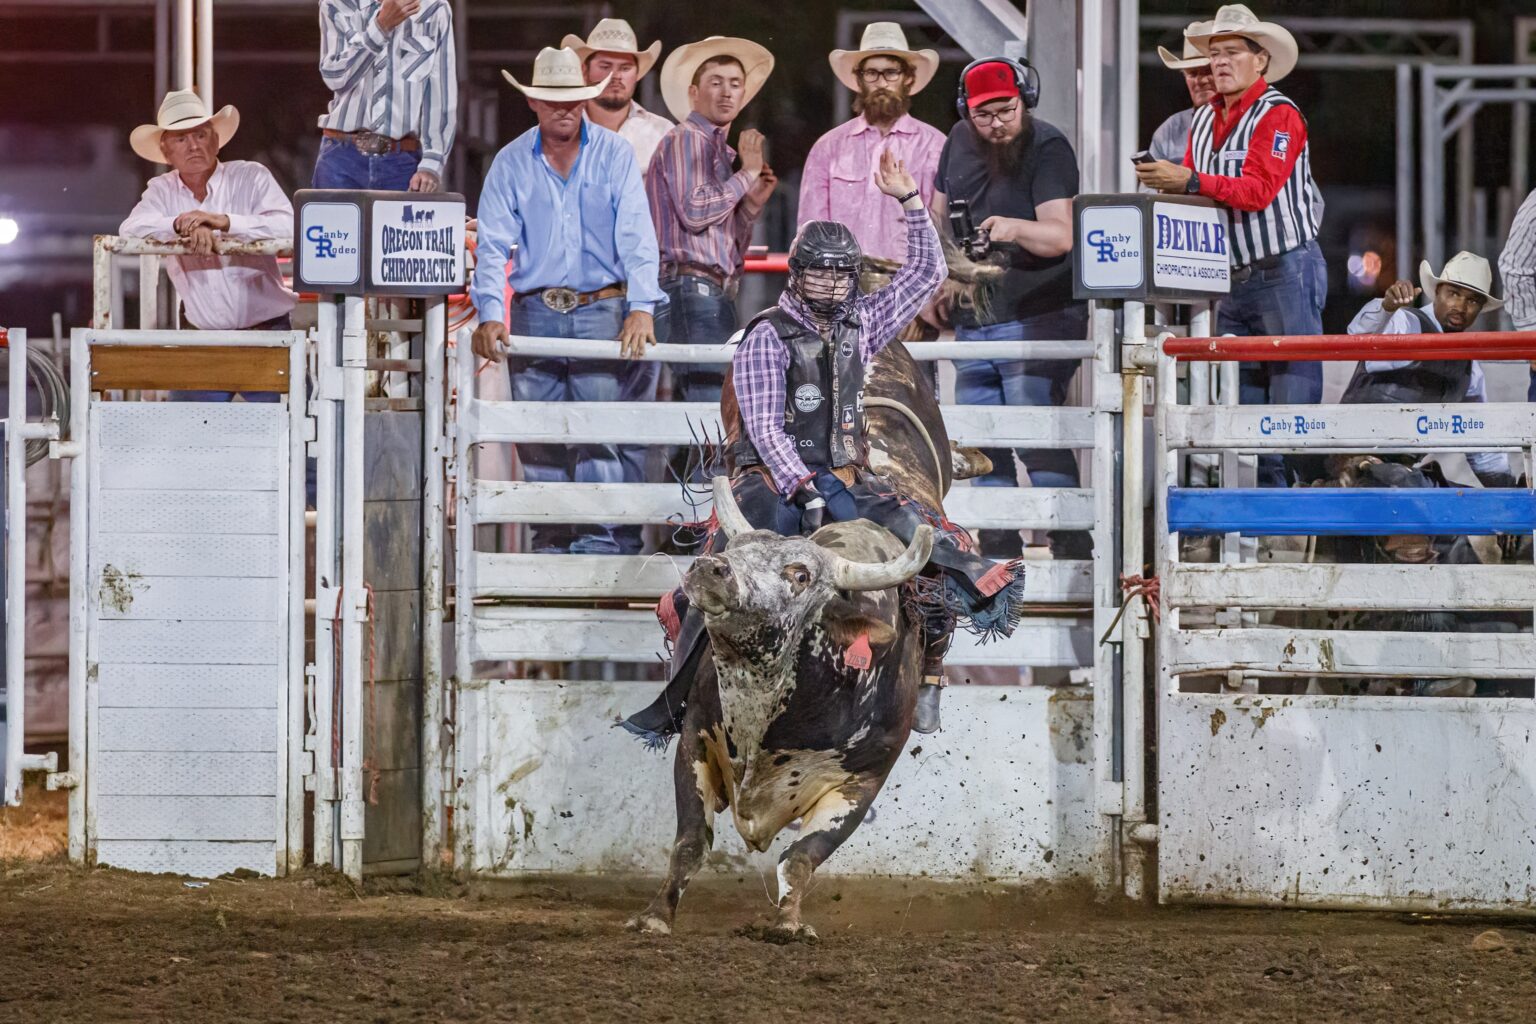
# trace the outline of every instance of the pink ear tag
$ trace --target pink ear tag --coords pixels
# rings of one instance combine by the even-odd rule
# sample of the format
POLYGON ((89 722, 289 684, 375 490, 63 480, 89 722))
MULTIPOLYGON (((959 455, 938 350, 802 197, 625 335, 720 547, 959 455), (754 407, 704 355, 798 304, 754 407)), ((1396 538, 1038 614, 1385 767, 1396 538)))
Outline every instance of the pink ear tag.
POLYGON ((858 670, 868 669, 872 663, 872 653, 867 633, 862 633, 845 649, 844 656, 845 665, 858 670))

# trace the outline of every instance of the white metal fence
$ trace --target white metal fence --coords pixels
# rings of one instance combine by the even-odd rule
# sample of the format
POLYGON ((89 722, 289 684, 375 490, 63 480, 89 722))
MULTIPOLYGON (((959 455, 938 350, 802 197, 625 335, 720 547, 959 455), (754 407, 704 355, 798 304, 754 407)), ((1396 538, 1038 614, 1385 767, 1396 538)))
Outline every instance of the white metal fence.
MULTIPOLYGON (((721 433, 717 407, 701 403, 522 403, 478 398, 476 361, 461 349, 456 367, 457 409, 453 422, 456 499, 456 717, 459 863, 473 870, 655 868, 669 822, 668 787, 636 746, 608 733, 613 718, 647 703, 657 684, 552 683, 476 678, 475 666, 523 661, 656 663, 664 651, 652 605, 681 579, 686 559, 477 551, 478 526, 542 523, 658 524, 709 518, 710 506, 690 508, 678 484, 539 483, 482 479, 473 469, 476 446, 519 442, 678 445, 721 433), (610 776, 618 758, 633 762, 639 792, 613 793, 610 776)), ((967 784, 999 798, 993 811, 1021 836, 1061 812, 1072 818, 1039 847, 1009 838, 1006 844, 961 837, 963 849, 981 841, 981 860, 1004 872, 1042 877, 1109 873, 1101 801, 1092 794, 1096 755, 1110 757, 1110 725, 1094 718, 1112 705, 1109 656, 1093 640, 1114 610, 1115 492, 1119 375, 1099 369, 1090 381, 1095 403, 1085 408, 945 406, 948 435, 965 446, 1089 450, 1091 488, 1053 489, 956 486, 945 499, 948 518, 968 528, 1087 530, 1095 537, 1093 561, 1026 561, 1027 599, 1042 611, 1025 619, 1011 639, 982 646, 961 633, 948 660, 951 664, 1093 669, 1096 700, 1072 702, 1044 687, 951 687, 948 702, 959 730, 1020 726, 1008 767, 967 784), (1077 737, 1068 754, 1049 742, 1054 728, 1077 737), (1073 767, 1053 783, 1059 753, 1073 767), (1062 860, 1041 854, 1059 840, 1062 860), (1021 771, 1031 796, 1019 798, 1021 771)), ((918 343, 908 349, 918 359, 1092 358, 1089 367, 1113 366, 1113 322, 1100 315, 1095 341, 918 343)), ((615 359, 616 343, 512 338, 512 355, 615 359)), ((659 345, 646 358, 669 363, 722 363, 731 360, 732 347, 659 345)), ((938 874, 965 875, 975 867, 936 849, 926 863, 938 874)), ((874 853, 865 862, 845 851, 838 856, 842 870, 882 870, 874 853)), ((944 776, 956 786, 965 769, 955 763, 944 776)), ((889 853, 899 834, 895 830, 875 846, 889 853)))

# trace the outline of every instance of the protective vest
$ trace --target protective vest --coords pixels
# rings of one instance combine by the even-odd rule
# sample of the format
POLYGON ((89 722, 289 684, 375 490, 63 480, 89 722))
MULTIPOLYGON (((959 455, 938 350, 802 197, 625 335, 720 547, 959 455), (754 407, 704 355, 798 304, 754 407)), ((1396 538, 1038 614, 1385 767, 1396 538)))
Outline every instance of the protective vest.
MULTIPOLYGON (((1464 401, 1471 381, 1471 360, 1437 360, 1433 361, 1414 361, 1403 367, 1383 371, 1367 372, 1363 361, 1358 363, 1341 400, 1345 404, 1392 404, 1455 403, 1464 401)), ((1410 307, 1410 311, 1419 320, 1423 333, 1437 333, 1438 328, 1422 308, 1410 307)))
MULTIPOLYGON (((866 456, 864 401, 865 370, 859 343, 859 321, 856 313, 836 323, 828 343, 777 306, 756 315, 745 329, 748 335, 763 321, 772 325, 790 358, 786 372, 784 431, 808 468, 833 468, 864 463, 866 456)), ((735 425, 741 439, 734 452, 737 467, 761 464, 762 459, 740 421, 735 425)))

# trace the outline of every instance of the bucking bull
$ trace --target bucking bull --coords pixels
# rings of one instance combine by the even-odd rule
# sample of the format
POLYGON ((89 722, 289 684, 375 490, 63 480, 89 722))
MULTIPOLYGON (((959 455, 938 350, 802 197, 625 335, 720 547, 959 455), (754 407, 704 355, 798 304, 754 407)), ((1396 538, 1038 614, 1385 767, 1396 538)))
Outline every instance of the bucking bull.
MULTIPOLYGON (((716 816, 730 808, 738 832, 752 850, 764 851, 787 825, 799 818, 799 836, 778 859, 778 915, 771 932, 782 938, 815 938, 815 931, 801 920, 801 903, 814 871, 859 827, 911 733, 923 655, 920 622, 909 589, 930 558, 934 530, 923 524, 905 546, 883 527, 863 519, 827 524, 806 539, 752 529, 737 505, 727 478, 717 476, 713 484, 718 527, 730 539, 722 551, 697 558, 682 583, 691 604, 703 611, 711 649, 701 663, 682 725, 674 766, 677 829, 666 880, 647 908, 627 923, 633 930, 669 934, 680 897, 713 843, 716 816)), ((950 445, 931 382, 898 342, 879 355, 866 385, 871 466, 898 490, 942 515, 942 500, 953 478, 979 475, 991 468, 979 452, 950 445)))

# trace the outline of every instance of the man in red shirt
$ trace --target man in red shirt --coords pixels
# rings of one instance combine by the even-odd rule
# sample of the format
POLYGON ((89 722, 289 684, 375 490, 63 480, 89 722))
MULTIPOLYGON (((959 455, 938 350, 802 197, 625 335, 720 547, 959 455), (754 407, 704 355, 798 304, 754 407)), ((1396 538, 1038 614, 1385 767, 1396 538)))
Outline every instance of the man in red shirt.
MULTIPOLYGON (((1326 296, 1326 266, 1316 240, 1322 215, 1322 200, 1311 174, 1306 123, 1296 105, 1272 86, 1295 67, 1298 50, 1293 36, 1280 25, 1260 21, 1244 4, 1222 6, 1214 20, 1187 39, 1209 56, 1218 98, 1196 113, 1182 166, 1162 160, 1136 167, 1141 182, 1162 192, 1205 195, 1229 208, 1233 288, 1218 310, 1218 332, 1238 335, 1313 335, 1322 333, 1321 313, 1326 296)), ((1241 373, 1241 401, 1246 404, 1306 404, 1321 401, 1322 371, 1321 362, 1244 363, 1241 373)), ((1307 461, 1266 455, 1259 460, 1260 486, 1283 486, 1309 473, 1307 461)))

